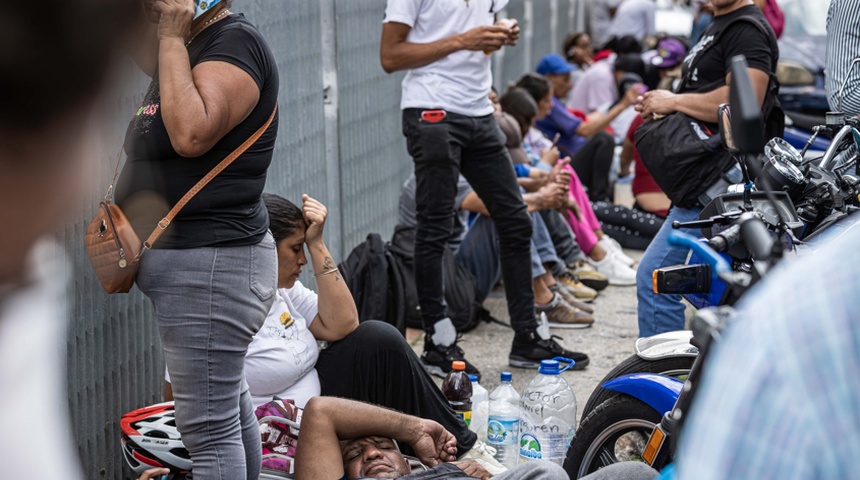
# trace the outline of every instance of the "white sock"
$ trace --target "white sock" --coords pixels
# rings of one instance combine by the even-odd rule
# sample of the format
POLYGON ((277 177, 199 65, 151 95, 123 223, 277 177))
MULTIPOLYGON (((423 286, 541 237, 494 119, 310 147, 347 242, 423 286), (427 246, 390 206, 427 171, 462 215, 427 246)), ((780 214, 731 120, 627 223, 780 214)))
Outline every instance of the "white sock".
POLYGON ((449 318, 444 318, 443 320, 437 321, 434 325, 434 332, 431 338, 435 345, 446 347, 453 345, 456 341, 457 332, 452 322, 449 318))
POLYGON ((548 320, 546 315, 544 312, 540 312, 538 316, 538 325, 536 331, 539 337, 543 340, 547 340, 551 338, 551 334, 549 328, 548 320))

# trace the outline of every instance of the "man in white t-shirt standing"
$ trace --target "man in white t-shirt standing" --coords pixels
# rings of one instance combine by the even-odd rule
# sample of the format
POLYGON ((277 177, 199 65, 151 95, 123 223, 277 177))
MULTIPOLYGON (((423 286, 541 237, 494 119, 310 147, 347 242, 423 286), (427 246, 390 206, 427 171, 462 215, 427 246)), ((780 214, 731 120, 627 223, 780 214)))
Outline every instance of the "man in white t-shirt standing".
MULTIPOLYGON (((538 368, 540 360, 572 354, 553 341, 547 328, 541 328, 535 313, 530 271, 530 241, 532 228, 505 145, 505 137, 496 123, 488 96, 492 83, 490 54, 506 45, 515 45, 520 33, 515 20, 495 21, 496 13, 506 6, 509 0, 388 0, 381 39, 381 63, 386 72, 408 70, 402 84, 403 132, 407 139, 407 148, 414 161, 418 226, 416 233, 414 270, 425 333, 425 345, 422 360, 429 372, 442 376, 451 370, 452 360, 465 360, 462 350, 456 345, 456 330, 447 315, 443 287, 442 254, 453 228, 458 175, 462 174, 485 203, 496 225, 500 239, 501 263, 511 324, 516 333, 509 359, 512 366, 538 368)), ((467 372, 478 374, 477 368, 467 362, 467 372)))

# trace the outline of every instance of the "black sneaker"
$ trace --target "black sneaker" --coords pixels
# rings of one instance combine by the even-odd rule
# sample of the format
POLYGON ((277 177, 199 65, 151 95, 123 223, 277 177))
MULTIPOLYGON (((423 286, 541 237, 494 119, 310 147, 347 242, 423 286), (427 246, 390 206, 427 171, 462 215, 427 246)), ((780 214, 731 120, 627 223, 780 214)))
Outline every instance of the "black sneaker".
POLYGON ((466 365, 466 373, 469 374, 477 375, 479 380, 481 375, 478 369, 465 359, 463 350, 455 344, 448 347, 444 347, 433 344, 429 336, 425 335, 424 350, 421 356, 421 360, 425 370, 429 373, 444 379, 452 369, 452 361, 463 361, 466 365))
POLYGON ((589 363, 589 357, 583 353, 566 350, 554 340, 558 336, 553 336, 546 340, 540 338, 536 331, 515 334, 509 358, 509 364, 514 367, 527 368, 539 368, 541 360, 547 360, 559 356, 574 360, 575 363, 570 370, 583 370, 589 363))

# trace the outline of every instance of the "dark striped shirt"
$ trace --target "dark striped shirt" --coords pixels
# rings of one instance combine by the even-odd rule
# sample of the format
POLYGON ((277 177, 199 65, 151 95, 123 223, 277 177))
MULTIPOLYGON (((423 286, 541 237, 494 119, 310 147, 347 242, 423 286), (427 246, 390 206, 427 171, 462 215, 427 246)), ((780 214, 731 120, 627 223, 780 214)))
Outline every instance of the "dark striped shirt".
POLYGON ((830 108, 834 111, 840 110, 838 93, 847 76, 848 80, 842 95, 841 111, 853 116, 860 115, 860 62, 852 68, 852 63, 855 58, 860 58, 860 0, 832 0, 829 8, 827 22, 827 37, 825 83, 830 108))

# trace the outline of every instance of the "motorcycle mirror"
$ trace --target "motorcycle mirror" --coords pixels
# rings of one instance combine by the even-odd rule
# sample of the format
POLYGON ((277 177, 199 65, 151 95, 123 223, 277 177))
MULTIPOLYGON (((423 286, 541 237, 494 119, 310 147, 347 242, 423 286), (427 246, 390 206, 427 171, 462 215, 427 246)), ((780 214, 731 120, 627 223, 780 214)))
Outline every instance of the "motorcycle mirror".
POLYGON ((740 153, 761 153, 766 142, 761 109, 747 69, 748 65, 744 56, 738 55, 733 58, 731 62, 732 75, 729 95, 731 110, 735 116, 732 122, 731 135, 734 145, 740 153))
POLYGON ((732 134, 732 126, 731 121, 730 108, 728 104, 721 104, 718 108, 718 123, 719 131, 723 145, 727 151, 735 153, 739 152, 734 142, 734 138, 732 134))

